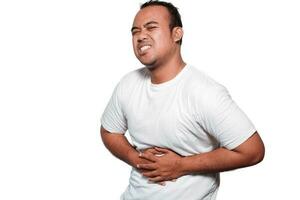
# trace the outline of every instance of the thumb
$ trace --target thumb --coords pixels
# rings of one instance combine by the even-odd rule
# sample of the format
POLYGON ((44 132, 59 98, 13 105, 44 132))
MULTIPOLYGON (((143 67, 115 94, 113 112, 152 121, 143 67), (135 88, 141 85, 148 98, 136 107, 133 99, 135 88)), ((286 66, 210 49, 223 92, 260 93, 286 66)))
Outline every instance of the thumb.
POLYGON ((156 147, 155 148, 156 150, 164 153, 169 153, 170 151, 170 150, 162 148, 156 147))

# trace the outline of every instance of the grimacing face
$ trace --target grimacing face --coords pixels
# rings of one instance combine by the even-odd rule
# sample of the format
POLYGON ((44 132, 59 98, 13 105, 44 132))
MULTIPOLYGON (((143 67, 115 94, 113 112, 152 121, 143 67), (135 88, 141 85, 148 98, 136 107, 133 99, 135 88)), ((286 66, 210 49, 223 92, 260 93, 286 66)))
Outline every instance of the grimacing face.
POLYGON ((175 50, 176 44, 177 39, 173 36, 174 34, 170 30, 169 26, 170 20, 170 16, 168 11, 166 7, 160 6, 150 6, 142 9, 136 14, 131 31, 132 33, 132 39, 133 47, 135 55, 140 62, 150 68, 164 63, 173 55, 175 50))

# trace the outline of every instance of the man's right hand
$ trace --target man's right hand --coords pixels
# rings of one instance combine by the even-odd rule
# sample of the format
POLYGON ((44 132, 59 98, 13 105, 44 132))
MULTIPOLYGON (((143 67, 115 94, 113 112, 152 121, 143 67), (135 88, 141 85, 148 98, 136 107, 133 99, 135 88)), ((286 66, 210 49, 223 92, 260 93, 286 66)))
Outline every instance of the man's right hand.
MULTIPOLYGON (((134 163, 135 163, 135 168, 137 168, 137 164, 149 164, 153 162, 146 159, 140 157, 141 153, 146 154, 161 155, 161 152, 157 151, 156 149, 151 147, 152 148, 148 148, 141 150, 138 151, 140 155, 136 159, 134 163)), ((138 170, 141 172, 145 172, 150 170, 138 170)))
MULTIPOLYGON (((161 152, 157 150, 153 147, 149 148, 147 148, 139 151, 140 153, 141 155, 141 153, 146 154, 152 154, 156 156, 163 156, 162 152, 161 152)), ((142 164, 148 164, 153 162, 143 158, 142 159, 139 155, 139 160, 138 158, 137 163, 142 164)), ((139 172, 142 173, 151 171, 152 170, 138 169, 139 172)), ((166 184, 164 180, 163 182, 158 182, 157 184, 163 185, 164 186, 166 184)), ((173 181, 173 182, 177 180, 175 179, 171 181, 173 181)), ((136 166, 135 166, 136 168, 138 167, 136 166)))
MULTIPOLYGON (((138 158, 137 163, 142 164, 148 164, 152 162, 148 160, 140 157, 141 153, 146 154, 160 155, 162 154, 153 147, 149 148, 147 148, 139 151, 139 160, 138 158)), ((145 170, 139 169, 138 171, 141 173, 148 172, 151 170, 145 170)), ((158 182, 157 184, 164 186, 165 186, 165 182, 158 182)), ((135 166, 136 168, 138 167, 136 166, 135 166)))
MULTIPOLYGON (((124 133, 117 134, 113 134, 105 129, 102 125, 100 131, 100 132, 102 140, 106 148, 115 156, 126 163, 135 168, 137 168, 137 164, 148 164, 152 163, 152 162, 139 156, 139 151, 133 146, 129 143, 127 139, 124 135, 124 133)), ((146 153, 147 155, 152 154, 156 154, 159 152, 153 148, 146 148, 148 149, 144 149, 140 152, 146 153)))

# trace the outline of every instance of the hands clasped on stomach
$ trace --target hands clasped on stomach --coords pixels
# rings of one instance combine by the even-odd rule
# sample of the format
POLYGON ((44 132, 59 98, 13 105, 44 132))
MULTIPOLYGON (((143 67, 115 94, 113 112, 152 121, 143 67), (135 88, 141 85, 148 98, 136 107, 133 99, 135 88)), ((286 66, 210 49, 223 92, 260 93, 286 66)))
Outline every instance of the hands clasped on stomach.
POLYGON ((185 174, 182 169, 181 161, 182 157, 176 153, 168 149, 161 148, 157 147, 149 148, 140 151, 139 156, 139 161, 136 167, 140 173, 147 178, 151 182, 159 184, 164 186, 166 183, 166 181, 174 181, 185 174))

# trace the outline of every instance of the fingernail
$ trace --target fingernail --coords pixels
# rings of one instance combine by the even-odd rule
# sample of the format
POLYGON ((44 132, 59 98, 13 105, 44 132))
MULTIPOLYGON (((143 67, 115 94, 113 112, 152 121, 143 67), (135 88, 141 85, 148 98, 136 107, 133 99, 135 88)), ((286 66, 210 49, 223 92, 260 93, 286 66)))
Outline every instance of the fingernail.
POLYGON ((142 152, 139 152, 139 157, 143 156, 142 155, 142 152))
POLYGON ((139 164, 137 164, 137 168, 140 168, 139 164))

